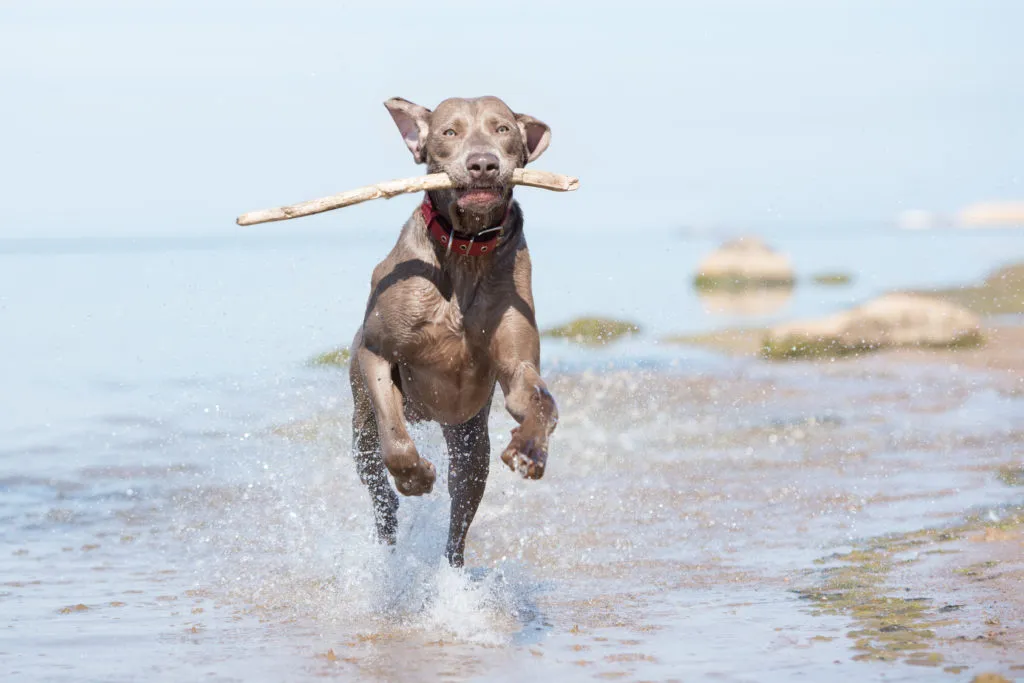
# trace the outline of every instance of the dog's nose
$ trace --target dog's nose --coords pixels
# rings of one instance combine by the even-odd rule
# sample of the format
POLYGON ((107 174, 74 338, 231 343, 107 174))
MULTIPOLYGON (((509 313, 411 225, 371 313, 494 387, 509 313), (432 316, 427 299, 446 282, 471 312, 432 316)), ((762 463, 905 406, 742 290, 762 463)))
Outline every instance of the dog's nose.
POLYGON ((466 167, 469 172, 470 177, 474 180, 481 180, 492 181, 497 178, 499 170, 499 159, 494 153, 473 153, 468 156, 466 163, 466 167))

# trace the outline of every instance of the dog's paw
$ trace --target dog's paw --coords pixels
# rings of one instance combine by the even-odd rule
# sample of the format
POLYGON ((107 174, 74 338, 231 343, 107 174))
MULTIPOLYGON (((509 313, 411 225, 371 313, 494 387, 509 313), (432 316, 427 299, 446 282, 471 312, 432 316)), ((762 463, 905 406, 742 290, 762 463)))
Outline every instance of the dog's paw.
POLYGON ((512 430, 512 440, 501 456, 502 461, 511 469, 527 479, 539 479, 543 476, 548 456, 546 446, 540 439, 524 436, 518 427, 512 430))
POLYGON ((385 466, 392 475, 398 492, 406 496, 417 496, 430 493, 436 478, 435 468, 431 463, 420 456, 411 440, 404 439, 382 445, 382 456, 385 466))
POLYGON ((420 496, 431 492, 436 478, 436 473, 433 464, 421 457, 414 466, 393 473, 396 489, 403 495, 408 496, 420 496))

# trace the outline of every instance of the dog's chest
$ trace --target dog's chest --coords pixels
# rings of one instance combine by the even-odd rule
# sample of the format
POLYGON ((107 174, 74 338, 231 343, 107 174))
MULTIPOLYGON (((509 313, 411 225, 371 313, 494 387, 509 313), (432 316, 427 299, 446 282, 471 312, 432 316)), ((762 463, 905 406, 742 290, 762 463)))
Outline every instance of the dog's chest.
POLYGON ((486 350, 489 343, 488 324, 490 316, 486 306, 476 300, 480 297, 471 294, 460 299, 457 293, 448 298, 442 297, 436 302, 435 314, 433 318, 436 324, 431 326, 435 341, 449 347, 460 349, 463 355, 469 360, 486 350))
POLYGON ((492 338, 501 316, 501 303, 509 274, 504 270, 481 270, 478 264, 471 263, 449 268, 440 263, 417 277, 395 277, 396 269, 375 274, 374 289, 381 292, 368 323, 382 332, 382 338, 388 341, 392 352, 410 366, 420 366, 443 374, 450 372, 488 375, 490 371, 489 354, 492 338))
POLYGON ((442 300, 430 302, 431 313, 422 318, 402 351, 402 386, 407 399, 414 404, 423 416, 450 424, 459 424, 469 419, 478 412, 493 390, 494 368, 489 352, 489 335, 486 329, 486 317, 473 307, 462 308, 457 300, 442 300))

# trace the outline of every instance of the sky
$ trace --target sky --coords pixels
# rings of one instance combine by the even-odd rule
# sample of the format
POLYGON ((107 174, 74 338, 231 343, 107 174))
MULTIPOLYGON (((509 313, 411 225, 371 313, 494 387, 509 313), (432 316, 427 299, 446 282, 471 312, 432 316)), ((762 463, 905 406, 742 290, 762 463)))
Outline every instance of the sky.
MULTIPOLYGON (((381 102, 398 95, 431 108, 448 96, 495 95, 552 126, 552 145, 534 167, 581 177, 581 191, 571 195, 519 189, 528 217, 551 230, 637 232, 665 227, 794 225, 839 231, 888 220, 907 208, 952 212, 976 200, 1024 198, 1024 40, 1024 2, 906 0, 681 0, 677 2, 404 2, 152 0, 88 1, 5 0, 0 9, 0 237, 69 237, 227 234, 243 211, 300 201, 392 178, 420 174, 381 102)), ((301 220, 304 231, 398 226, 418 200, 406 197, 301 220)), ((260 230, 299 229, 278 224, 260 230)))

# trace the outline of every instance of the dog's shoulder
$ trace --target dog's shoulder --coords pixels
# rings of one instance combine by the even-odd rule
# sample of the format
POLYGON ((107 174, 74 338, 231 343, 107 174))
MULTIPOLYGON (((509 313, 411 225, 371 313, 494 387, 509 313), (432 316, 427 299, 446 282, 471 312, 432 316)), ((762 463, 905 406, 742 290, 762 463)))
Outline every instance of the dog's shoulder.
POLYGON ((396 273, 404 279, 420 277, 432 281, 436 281, 440 272, 439 265, 431 244, 424 239, 425 227, 417 211, 405 224, 396 242, 386 257, 375 266, 371 279, 371 286, 375 287, 386 278, 394 278, 396 273))

